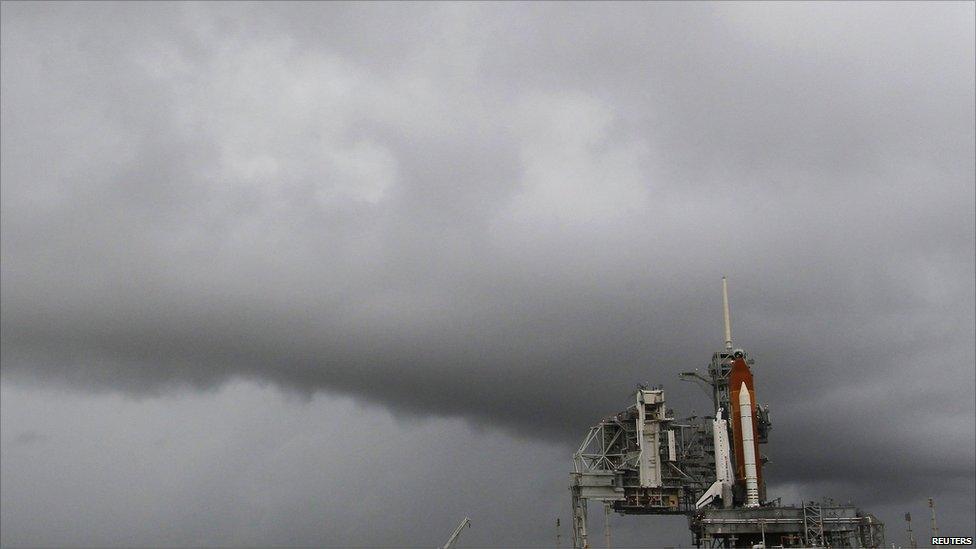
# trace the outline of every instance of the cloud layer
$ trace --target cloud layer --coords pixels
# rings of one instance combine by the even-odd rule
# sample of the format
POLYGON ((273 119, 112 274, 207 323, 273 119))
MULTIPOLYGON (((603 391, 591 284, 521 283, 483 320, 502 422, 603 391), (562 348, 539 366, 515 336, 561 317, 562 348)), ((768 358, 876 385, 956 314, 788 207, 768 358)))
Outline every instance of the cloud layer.
POLYGON ((636 382, 664 383, 679 410, 706 412, 707 403, 693 387, 678 386, 676 372, 703 366, 721 342, 719 276, 730 276, 736 341, 755 355, 759 399, 771 403, 775 428, 770 448, 780 482, 837 482, 880 503, 933 487, 945 491, 973 486, 974 348, 974 42, 972 4, 328 5, 49 5, 4 3, 2 31, 2 344, 4 378, 139 395, 216 386, 243 377, 300 392, 344 394, 416 417, 456 417, 527 440, 574 441, 591 422, 623 406, 636 382))

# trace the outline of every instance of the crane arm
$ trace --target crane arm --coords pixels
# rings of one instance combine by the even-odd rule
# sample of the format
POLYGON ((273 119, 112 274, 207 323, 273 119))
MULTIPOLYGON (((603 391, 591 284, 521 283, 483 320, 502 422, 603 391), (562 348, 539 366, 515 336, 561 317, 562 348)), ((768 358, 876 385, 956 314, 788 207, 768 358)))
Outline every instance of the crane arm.
POLYGON ((454 545, 461 532, 465 526, 470 527, 470 518, 465 517, 459 524, 443 547, 443 549, 451 549, 454 545))

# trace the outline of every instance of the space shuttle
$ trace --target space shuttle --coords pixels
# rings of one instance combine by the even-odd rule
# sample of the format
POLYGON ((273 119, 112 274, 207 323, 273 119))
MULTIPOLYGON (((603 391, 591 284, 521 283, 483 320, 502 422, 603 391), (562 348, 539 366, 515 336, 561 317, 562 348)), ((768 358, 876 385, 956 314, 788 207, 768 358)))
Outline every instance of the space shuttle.
POLYGON ((731 507, 734 499, 733 492, 745 495, 741 500, 744 507, 759 507, 764 484, 762 478, 762 462, 758 446, 760 439, 758 429, 760 424, 756 402, 753 377, 744 353, 741 349, 733 349, 728 296, 727 280, 723 276, 723 300, 725 335, 725 356, 731 359, 731 367, 727 373, 728 400, 723 402, 728 409, 718 406, 713 424, 713 440, 715 459, 715 481, 696 502, 697 510, 721 498, 723 507, 731 507))

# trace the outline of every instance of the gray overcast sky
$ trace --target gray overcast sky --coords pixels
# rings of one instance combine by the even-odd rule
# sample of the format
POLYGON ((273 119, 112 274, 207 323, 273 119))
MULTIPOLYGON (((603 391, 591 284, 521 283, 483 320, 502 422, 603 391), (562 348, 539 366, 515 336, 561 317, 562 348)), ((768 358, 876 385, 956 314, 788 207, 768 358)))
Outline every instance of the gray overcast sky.
MULTIPOLYGON (((903 512, 925 516, 924 497, 937 497, 943 534, 972 536, 976 475, 974 189, 974 3, 946 3, 239 4, 235 3, 3 3, 0 35, 2 354, 2 534, 3 545, 291 545, 430 546, 441 542, 465 513, 476 523, 462 538, 470 546, 553 545, 555 516, 568 520, 570 454, 591 423, 626 406, 637 382, 663 383, 678 413, 709 412, 709 398, 676 374, 705 364, 721 343, 720 276, 730 276, 735 340, 756 357, 757 394, 772 409, 770 495, 794 501, 828 495, 857 502, 889 523, 889 540, 900 544, 903 512)), ((620 543, 650 546, 689 542, 684 519, 615 518, 620 543)))

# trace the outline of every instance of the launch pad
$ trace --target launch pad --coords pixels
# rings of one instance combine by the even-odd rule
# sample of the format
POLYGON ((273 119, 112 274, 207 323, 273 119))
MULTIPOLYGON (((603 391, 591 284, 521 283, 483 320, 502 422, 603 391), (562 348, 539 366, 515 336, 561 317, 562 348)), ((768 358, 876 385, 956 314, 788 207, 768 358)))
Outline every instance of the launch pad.
POLYGON ((591 427, 574 456, 574 468, 571 479, 574 549, 588 548, 587 501, 596 500, 621 515, 687 515, 696 547, 883 547, 885 526, 875 517, 851 505, 839 505, 828 502, 788 506, 767 498, 762 466, 769 460, 759 452, 759 444, 766 444, 771 426, 767 407, 757 404, 751 366, 754 362, 743 349, 733 349, 726 281, 723 277, 725 350, 714 353, 706 376, 691 371, 680 374, 683 379, 704 383, 711 388, 715 413, 705 417, 677 418, 666 405, 663 387, 640 387, 635 394, 635 404, 591 427))
POLYGON ((689 522, 696 546, 713 548, 740 547, 823 547, 877 548, 884 546, 884 526, 875 516, 864 513, 853 505, 842 505, 810 502, 803 506, 790 506, 770 505, 752 509, 723 509, 715 508, 703 509, 691 515, 689 522))

